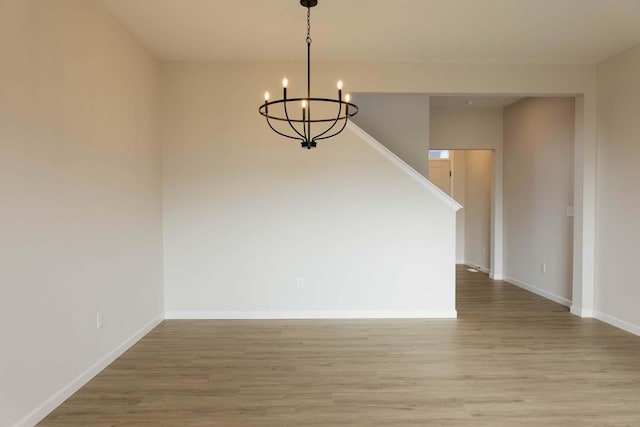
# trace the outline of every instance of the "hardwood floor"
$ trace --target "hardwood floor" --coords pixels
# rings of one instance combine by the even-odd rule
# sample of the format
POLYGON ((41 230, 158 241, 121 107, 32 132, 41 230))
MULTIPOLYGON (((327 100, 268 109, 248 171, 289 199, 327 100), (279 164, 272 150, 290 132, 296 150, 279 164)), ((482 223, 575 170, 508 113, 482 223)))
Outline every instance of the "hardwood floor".
POLYGON ((44 420, 40 426, 330 426, 353 425, 428 426, 640 426, 640 338, 592 319, 580 319, 569 314, 566 308, 508 284, 489 280, 485 274, 458 269, 458 320, 245 321, 165 321, 44 420))

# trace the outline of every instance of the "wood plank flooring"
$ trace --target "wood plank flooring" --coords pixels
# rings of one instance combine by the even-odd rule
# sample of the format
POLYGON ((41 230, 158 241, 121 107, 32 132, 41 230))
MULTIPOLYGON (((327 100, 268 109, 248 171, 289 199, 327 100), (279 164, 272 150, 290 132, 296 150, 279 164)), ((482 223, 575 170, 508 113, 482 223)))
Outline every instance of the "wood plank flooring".
POLYGON ((96 426, 333 426, 354 425, 421 426, 640 426, 640 338, 592 319, 580 319, 569 314, 566 308, 503 282, 492 282, 484 273, 472 273, 458 267, 458 320, 242 321, 165 321, 40 423, 43 427, 96 426))

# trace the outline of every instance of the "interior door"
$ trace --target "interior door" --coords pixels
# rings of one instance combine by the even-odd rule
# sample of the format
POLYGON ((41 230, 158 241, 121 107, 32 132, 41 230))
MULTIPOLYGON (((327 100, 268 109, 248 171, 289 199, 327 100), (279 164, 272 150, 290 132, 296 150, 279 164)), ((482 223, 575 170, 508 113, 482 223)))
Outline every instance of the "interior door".
POLYGON ((429 180, 444 192, 450 196, 452 195, 451 180, 451 159, 429 159, 429 180))

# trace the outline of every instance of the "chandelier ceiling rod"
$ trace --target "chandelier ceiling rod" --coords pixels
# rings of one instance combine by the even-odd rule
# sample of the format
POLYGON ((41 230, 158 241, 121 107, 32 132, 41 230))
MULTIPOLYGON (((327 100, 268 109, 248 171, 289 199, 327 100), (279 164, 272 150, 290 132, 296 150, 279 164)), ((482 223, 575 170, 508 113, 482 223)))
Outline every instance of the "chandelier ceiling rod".
POLYGON ((338 81, 338 99, 320 98, 311 97, 311 48, 312 40, 310 34, 311 27, 310 16, 311 7, 317 6, 318 0, 300 0, 300 4, 307 9, 307 35, 306 39, 307 49, 307 98, 287 98, 287 91, 288 81, 285 77, 282 82, 283 86, 283 99, 269 101, 269 92, 265 92, 265 102, 259 108, 259 113, 266 118, 268 126, 276 133, 290 139, 299 140, 303 148, 310 149, 316 147, 317 141, 326 139, 336 136, 344 130, 349 118, 358 113, 358 107, 350 102, 350 97, 348 93, 343 100, 342 93, 342 81, 338 81), (336 116, 327 118, 313 119, 311 113, 311 104, 326 105, 338 104, 338 111, 336 116), (294 119, 289 116, 288 103, 301 101, 301 113, 302 119, 294 119), (311 123, 331 123, 328 127, 318 134, 312 137, 311 123), (287 122, 292 133, 285 133, 282 129, 278 130, 270 121, 287 122), (328 135, 340 121, 342 124, 338 130, 328 135), (280 114, 274 113, 273 108, 283 110, 280 114), (302 124, 302 133, 297 129, 296 124, 302 124))
MULTIPOLYGON (((310 67, 311 45, 312 41, 310 35, 311 26, 310 19, 311 2, 303 0, 300 1, 303 6, 306 2, 307 12, 307 36, 306 40, 307 46, 307 98, 310 99, 311 97, 311 65, 310 67)), ((304 133, 307 139, 311 136, 311 124, 312 123, 308 122, 308 133, 304 133)), ((311 105, 309 102, 308 111, 308 115, 310 121, 311 118, 311 105)), ((315 4, 317 4, 317 0, 316 0, 315 4)))

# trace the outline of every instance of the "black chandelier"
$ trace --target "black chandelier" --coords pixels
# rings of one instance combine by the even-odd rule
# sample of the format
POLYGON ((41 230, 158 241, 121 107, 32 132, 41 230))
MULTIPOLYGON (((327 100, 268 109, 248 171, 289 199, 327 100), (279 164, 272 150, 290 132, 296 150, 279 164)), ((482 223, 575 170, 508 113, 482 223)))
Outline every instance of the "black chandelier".
POLYGON ((283 98, 271 101, 269 92, 265 92, 265 101, 259 108, 259 113, 266 118, 267 123, 272 130, 281 136, 300 141, 303 148, 311 149, 316 146, 318 141, 333 137, 341 133, 345 128, 349 118, 357 114, 358 108, 355 104, 350 103, 351 97, 347 93, 343 100, 342 91, 342 81, 337 82, 338 95, 337 99, 311 97, 311 83, 310 54, 312 41, 310 35, 310 9, 318 4, 318 0, 300 0, 300 4, 307 9, 307 96, 303 98, 287 98, 287 91, 288 81, 285 77, 282 82, 283 88, 283 98), (337 114, 322 118, 312 118, 312 107, 331 106, 337 109, 337 114), (301 110, 300 118, 290 117, 288 104, 300 102, 301 110), (270 120, 288 123, 284 127, 287 133, 274 127, 270 120), (313 135, 312 130, 312 124, 323 123, 320 133, 313 135))

